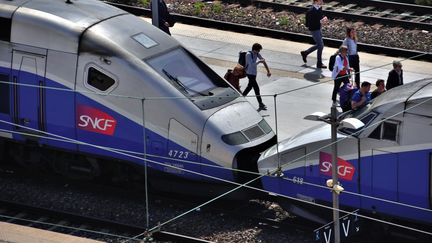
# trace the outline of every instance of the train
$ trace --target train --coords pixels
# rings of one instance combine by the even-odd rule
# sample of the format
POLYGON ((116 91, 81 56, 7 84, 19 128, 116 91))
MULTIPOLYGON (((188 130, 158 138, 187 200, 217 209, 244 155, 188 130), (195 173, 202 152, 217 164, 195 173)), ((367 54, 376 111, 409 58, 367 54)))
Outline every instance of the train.
MULTIPOLYGON (((367 106, 359 110, 340 113, 337 119, 338 123, 347 118, 356 118, 364 123, 364 127, 357 129, 348 128, 338 125, 337 130, 337 170, 338 180, 344 190, 338 195, 340 207, 346 210, 341 215, 359 209, 359 214, 371 215, 383 219, 416 223, 431 226, 432 219, 432 78, 420 80, 389 90, 376 98, 367 106)), ((315 211, 326 211, 331 215, 332 211, 317 207, 316 204, 331 206, 333 201, 331 187, 332 171, 332 149, 331 124, 323 123, 282 141, 263 152, 258 161, 259 172, 270 174, 262 178, 263 187, 274 194, 283 196, 285 203, 297 206, 311 205, 304 214, 310 213, 316 222, 328 222, 325 216, 318 215, 315 211)))
MULTIPOLYGON (((90 180, 102 177, 118 180, 142 180, 147 174, 166 182, 176 179, 197 183, 234 182, 242 179, 240 173, 232 169, 257 172, 256 160, 261 152, 276 143, 276 134, 256 109, 237 91, 206 64, 177 41, 143 19, 98 0, 75 1, 53 0, 0 0, 0 155, 11 159, 32 170, 49 170, 68 178, 90 180)), ((158 185, 149 179, 149 184, 158 185)))

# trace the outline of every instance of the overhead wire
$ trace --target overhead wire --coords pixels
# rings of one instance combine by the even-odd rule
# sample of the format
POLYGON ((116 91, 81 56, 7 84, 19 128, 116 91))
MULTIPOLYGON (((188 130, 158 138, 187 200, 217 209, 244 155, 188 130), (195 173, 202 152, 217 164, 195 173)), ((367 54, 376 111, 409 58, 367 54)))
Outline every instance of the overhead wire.
MULTIPOLYGON (((75 90, 56 88, 48 87, 44 87, 49 89, 76 92, 80 92, 84 93, 95 94, 94 92, 86 91, 75 90)), ((108 95, 117 97, 124 98, 143 99, 141 97, 137 97, 108 94, 103 94, 95 93, 104 96, 108 95)), ((178 167, 152 161, 149 160, 149 162, 157 163, 157 164, 173 168, 180 170, 184 170, 187 172, 194 173, 193 171, 189 171, 178 167)), ((321 84, 322 83, 311 85, 279 93, 280 95, 296 91, 302 89, 321 84)), ((132 152, 126 150, 110 150, 105 147, 96 145, 95 147, 101 149, 105 149, 114 153, 118 152, 123 153, 121 151, 132 152)), ((151 97, 145 99, 165 99, 178 98, 180 97, 151 97)), ((23 84, 18 84, 12 83, 14 85, 22 85, 32 87, 41 88, 40 86, 23 84)), ((245 186, 250 183, 246 183, 244 184, 237 184, 238 188, 242 187, 249 187, 245 186)), ((79 141, 73 141, 79 144, 90 146, 88 143, 84 143, 79 141)), ((214 165, 200 164, 198 165, 205 166, 212 166, 214 165)), ((221 178, 213 177, 209 177, 213 179, 219 180, 221 178)), ((420 54, 413 58, 419 57, 426 54, 420 54)), ((251 173, 248 171, 237 170, 246 173, 251 173)), ((199 175, 208 177, 208 175, 204 174, 199 174, 199 175)), ((55 138, 49 138, 52 139, 56 139, 60 141, 63 139, 55 138)), ((295 200, 299 199, 288 197, 290 199, 295 200)), ((255 180, 262 177, 266 174, 254 179, 255 180)), ((26 134, 30 136, 34 136, 34 134, 26 134)), ((0 81, 2 83, 11 83, 8 82, 0 81)), ((30 128, 24 126, 25 130, 30 128)), ((131 156, 128 154, 123 154, 123 155, 127 156, 131 156)), ((362 71, 365 72, 371 70, 371 69, 362 71)), ((231 181, 223 181, 226 182, 231 183, 231 181)), ((172 159, 174 158, 167 157, 166 158, 172 159)), ((183 161, 188 163, 191 161, 183 161)), ((231 170, 233 168, 226 168, 231 170)), ((329 80, 325 82, 333 81, 329 80)), ((70 140, 67 137, 66 140, 70 140)), ((315 185, 321 187, 321 185, 315 185)), ((251 189, 257 189, 252 187, 251 189)), ((52 136, 58 136, 56 135, 51 135, 52 136)), ((18 124, 13 124, 15 126, 18 124)), ((133 151, 132 151, 134 153, 138 153, 133 151)), ((142 159, 141 157, 137 159, 142 159)), ((213 167, 218 167, 217 165, 213 167)), ((384 66, 389 65, 385 64, 384 66)), ((274 96, 276 95, 271 95, 274 96)), ((270 191, 265 191, 268 192, 270 191)))
MULTIPOLYGON (((197 174, 197 173, 173 166, 168 165, 155 162, 158 164, 165 166, 174 168, 187 171, 192 173, 197 174)), ((247 183, 244 185, 236 184, 240 187, 247 187, 252 189, 256 189, 256 188, 245 186, 249 183, 247 183)), ((91 144, 86 143, 78 141, 73 141, 76 142, 79 144, 87 145, 91 146, 91 144)), ((110 150, 105 147, 103 147, 95 145, 94 147, 96 147, 100 149, 110 150)), ((287 197, 287 198, 304 202, 304 200, 294 198, 290 197, 287 197)), ((32 134, 28 134, 26 135, 35 136, 40 136, 38 135, 32 134)), ((266 175, 263 175, 259 177, 254 179, 255 180, 259 179, 260 178, 266 175)), ((220 178, 214 177, 212 177, 213 179, 220 180, 220 178)), ((203 176, 209 177, 208 175, 204 174, 199 174, 203 176)), ((49 135, 53 136, 57 136, 59 135, 51 134, 49 135)), ((44 132, 34 129, 30 129, 31 130, 35 130, 40 132, 44 132)), ((28 129, 30 128, 23 126, 21 127, 28 129)), ((13 123, 5 122, 8 123, 11 125, 13 125, 13 123)), ((122 155, 131 156, 128 154, 124 154, 122 155)), ((72 139, 66 138, 68 139, 66 140, 74 140, 72 139)), ((230 183, 232 182, 230 181, 224 181, 230 183)), ((150 161, 148 162, 153 162, 155 161, 148 160, 150 161)), ((117 151, 110 151, 112 152, 119 152, 117 151)), ((416 106, 423 104, 421 103, 416 106)), ((139 159, 142 159, 140 156, 139 159)), ((190 211, 194 211, 193 209, 190 211)), ((409 108, 412 109, 413 107, 409 108)), ((265 191, 268 192, 270 191, 265 191)), ((363 194, 358 194, 361 195, 363 194)), ((388 201, 391 202, 393 201, 388 201)), ((201 207, 203 206, 202 204, 201 207)), ((322 206, 324 205, 319 205, 322 206)), ((412 205, 407 205, 410 206, 412 205)))

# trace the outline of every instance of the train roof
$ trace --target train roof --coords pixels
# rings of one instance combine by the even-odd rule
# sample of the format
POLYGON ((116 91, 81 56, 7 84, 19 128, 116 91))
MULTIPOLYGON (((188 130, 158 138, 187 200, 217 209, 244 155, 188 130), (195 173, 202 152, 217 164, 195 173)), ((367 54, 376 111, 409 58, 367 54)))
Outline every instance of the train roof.
POLYGON ((422 106, 416 109, 416 112, 420 112, 422 115, 426 115, 430 116, 430 109, 429 109, 432 104, 432 78, 420 80, 399 86, 388 91, 374 99, 374 101, 367 111, 374 110, 380 113, 384 113, 399 104, 403 103, 406 108, 412 106, 421 102, 426 102, 422 106))
POLYGON ((0 0, 0 16, 4 23, 10 22, 10 39, 11 43, 70 53, 91 52, 106 55, 115 55, 119 53, 126 53, 131 54, 142 60, 179 45, 178 42, 144 20, 122 10, 97 0, 71 0, 69 4, 64 0, 0 0))
POLYGON ((73 1, 67 4, 65 0, 0 0, 0 16, 5 19, 11 19, 11 28, 10 41, 13 43, 67 52, 78 53, 79 40, 83 32, 92 26, 107 19, 122 15, 129 14, 124 11, 97 0, 73 1))

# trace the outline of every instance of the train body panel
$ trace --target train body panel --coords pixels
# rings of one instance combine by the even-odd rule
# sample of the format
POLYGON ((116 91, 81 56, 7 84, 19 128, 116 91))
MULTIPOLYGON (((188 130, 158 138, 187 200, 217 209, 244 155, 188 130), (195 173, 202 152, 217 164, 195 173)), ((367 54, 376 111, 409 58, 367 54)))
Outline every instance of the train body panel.
MULTIPOLYGON (((346 114, 338 118, 356 117, 366 124, 365 128, 357 131, 344 128, 339 128, 337 149, 338 157, 338 178, 345 190, 339 197, 341 205, 387 216, 425 223, 432 223, 432 184, 431 179, 432 169, 432 130, 430 126, 432 119, 431 107, 432 91, 432 80, 428 79, 415 82, 396 89, 392 89, 376 99, 370 106, 356 113, 346 114)), ((276 176, 266 176, 263 180, 264 188, 270 191, 291 197, 308 201, 332 203, 332 195, 326 187, 326 181, 332 178, 332 151, 330 135, 330 125, 319 125, 309 130, 302 132, 288 140, 280 142, 279 146, 280 158, 284 179, 276 176)), ((278 167, 276 145, 263 152, 259 160, 258 167, 260 172, 275 171, 278 167)))
POLYGON ((228 180, 234 180, 236 175, 228 169, 244 166, 248 163, 256 163, 248 160, 251 156, 257 158, 258 154, 273 142, 275 135, 266 122, 239 93, 198 58, 183 47, 177 41, 138 17, 95 0, 73 2, 69 4, 62 0, 49 1, 45 0, 12 1, 0 0, 0 14, 5 17, 0 20, 11 31, 1 36, 0 45, 0 76, 3 82, 0 86, 1 100, 1 136, 25 144, 29 143, 97 158, 101 157, 125 161, 143 167, 147 158, 149 168, 194 180, 214 180, 198 174, 203 172, 228 180), (245 139, 232 145, 222 138, 234 132, 240 133, 245 139), (195 173, 184 172, 184 168, 195 173))

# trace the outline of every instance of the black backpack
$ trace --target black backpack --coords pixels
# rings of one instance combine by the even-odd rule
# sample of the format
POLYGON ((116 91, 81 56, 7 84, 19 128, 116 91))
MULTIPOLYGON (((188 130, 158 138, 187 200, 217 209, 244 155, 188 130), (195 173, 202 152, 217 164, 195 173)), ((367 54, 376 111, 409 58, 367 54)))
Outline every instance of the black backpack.
POLYGON ((335 55, 330 56, 328 68, 330 71, 334 71, 333 70, 335 64, 335 61, 336 57, 338 54, 333 54, 335 55))
POLYGON ((244 67, 245 67, 246 63, 246 56, 247 52, 245 51, 241 51, 240 50, 239 55, 238 63, 244 67))

